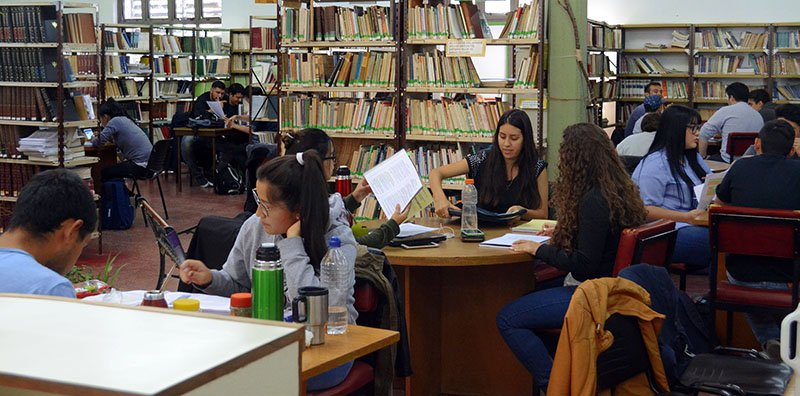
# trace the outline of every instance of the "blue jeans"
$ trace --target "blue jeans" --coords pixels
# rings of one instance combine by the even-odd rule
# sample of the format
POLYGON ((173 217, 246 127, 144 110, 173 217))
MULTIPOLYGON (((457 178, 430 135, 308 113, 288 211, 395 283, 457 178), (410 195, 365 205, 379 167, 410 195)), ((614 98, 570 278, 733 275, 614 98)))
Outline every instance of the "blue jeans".
MULTIPOLYGON (((744 313, 746 319, 758 341, 763 346, 770 340, 780 340, 780 329, 773 315, 769 313, 759 313, 755 312, 751 313, 744 313)), ((727 273, 727 278, 731 284, 738 286, 763 289, 772 290, 790 290, 789 283, 767 282, 745 282, 737 280, 727 273)))
POLYGON ((709 267, 711 260, 711 254, 709 240, 709 231, 707 227, 689 225, 678 229, 675 248, 672 261, 680 263, 684 263, 691 267, 700 268, 704 268, 709 267))
POLYGON ((349 373, 353 365, 353 361, 351 361, 346 363, 322 373, 321 373, 306 380, 306 387, 307 391, 313 391, 331 388, 342 383, 349 373))
POLYGON ((552 360, 544 344, 533 330, 538 329, 561 328, 563 323, 566 312, 576 286, 552 288, 535 292, 513 301, 502 308, 496 317, 497 327, 508 346, 533 377, 535 382, 539 388, 546 389, 552 366, 552 360))
POLYGON ((195 154, 199 147, 206 149, 210 152, 211 150, 211 141, 207 137, 187 136, 183 136, 181 139, 181 158, 189 167, 193 176, 197 179, 199 176, 203 175, 197 162, 197 157, 195 154))

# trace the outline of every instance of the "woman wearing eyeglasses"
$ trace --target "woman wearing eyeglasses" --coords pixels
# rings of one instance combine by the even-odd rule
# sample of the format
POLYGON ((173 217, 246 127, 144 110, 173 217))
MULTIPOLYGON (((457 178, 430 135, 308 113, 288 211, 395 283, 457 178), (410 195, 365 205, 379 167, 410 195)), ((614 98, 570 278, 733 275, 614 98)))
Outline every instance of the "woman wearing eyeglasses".
POLYGON ((639 186, 640 194, 648 212, 648 220, 667 219, 676 221, 678 230, 673 262, 681 262, 693 267, 707 267, 710 263, 711 255, 709 245, 708 227, 690 225, 693 220, 707 218, 707 212, 697 208, 698 200, 694 193, 694 186, 702 183, 705 177, 711 170, 698 153, 697 149, 701 119, 698 111, 682 106, 672 105, 662 113, 654 140, 647 154, 640 162, 632 174, 633 181, 639 186))
MULTIPOLYGON (((288 134, 282 137, 286 155, 293 155, 304 150, 315 150, 323 159, 323 167, 326 180, 332 176, 337 164, 335 148, 331 139, 324 131, 314 128, 309 128, 288 134)), ((356 238, 359 244, 378 249, 385 247, 400 231, 399 226, 408 218, 408 209, 402 211, 398 204, 392 218, 383 224, 379 228, 372 230, 366 235, 356 238)), ((346 218, 358 208, 360 204, 372 191, 366 179, 362 180, 349 196, 341 198, 347 211, 342 213, 346 218)))
MULTIPOLYGON (((245 220, 222 270, 209 270, 205 264, 197 260, 186 260, 180 267, 181 280, 208 294, 227 296, 241 292, 251 292, 252 280, 252 269, 257 249, 264 243, 273 242, 279 250, 284 269, 286 302, 298 296, 298 288, 305 286, 326 286, 319 277, 320 264, 328 249, 327 242, 335 235, 341 242, 341 251, 347 260, 349 289, 345 296, 349 324, 355 324, 358 314, 354 307, 355 261, 357 250, 355 241, 348 221, 338 216, 344 208, 341 201, 329 198, 326 180, 323 176, 323 161, 315 151, 309 150, 295 155, 278 157, 260 166, 256 173, 256 188, 252 191, 258 207, 256 214, 245 220)), ((307 380, 307 390, 318 390, 332 387, 342 382, 353 365, 349 362, 307 380)))

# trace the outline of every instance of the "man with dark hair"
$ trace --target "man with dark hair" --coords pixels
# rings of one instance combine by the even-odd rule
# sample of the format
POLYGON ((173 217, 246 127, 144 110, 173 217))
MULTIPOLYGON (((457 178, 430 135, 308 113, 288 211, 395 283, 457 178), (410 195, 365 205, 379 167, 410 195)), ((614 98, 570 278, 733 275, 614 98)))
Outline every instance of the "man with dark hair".
MULTIPOLYGON (((214 187, 213 183, 208 179, 214 175, 206 175, 198 162, 198 158, 209 158, 212 150, 212 143, 210 139, 205 137, 189 136, 184 136, 181 140, 181 157, 189 167, 191 172, 201 187, 214 187)), ((225 89, 225 85, 222 81, 216 80, 212 84, 210 90, 196 98, 192 106, 192 118, 216 118, 208 104, 209 101, 216 101, 221 102, 225 89)), ((210 162, 204 167, 210 170, 210 162)))
MULTIPOLYGON (((634 109, 629 117, 625 127, 625 137, 629 136, 633 133, 633 129, 638 119, 642 117, 646 112, 644 106, 644 102, 634 109)), ((662 88, 661 84, 657 82, 652 81, 644 87, 644 94, 645 98, 652 95, 662 96, 662 88)))
POLYGON ((764 121, 767 122, 776 119, 775 108, 776 110, 776 104, 772 102, 772 99, 765 89, 757 89, 750 92, 748 98, 748 103, 752 108, 760 113, 764 121))
POLYGON ((727 146, 728 136, 731 132, 752 132, 759 131, 765 122, 759 113, 747 104, 749 89, 744 83, 734 82, 725 89, 728 96, 728 105, 717 110, 701 128, 698 143, 698 151, 705 159, 707 156, 708 141, 720 133, 722 137, 720 153, 710 157, 711 160, 722 161, 730 163, 734 159, 724 150, 727 146))
MULTIPOLYGON (((800 105, 792 104, 784 104, 777 107, 775 110, 776 119, 785 121, 791 125, 795 133, 794 142, 795 153, 790 157, 794 159, 799 159, 798 154, 800 151, 800 105)), ((751 145, 744 154, 744 156, 751 156, 756 155, 755 145, 751 145)))
MULTIPOLYGON (((785 120, 773 120, 765 124, 755 141, 757 156, 738 159, 730 168, 716 191, 718 204, 755 208, 774 209, 800 210, 800 162, 788 159, 796 151, 793 146, 795 134, 794 128, 785 120)), ((788 289, 788 282, 792 281, 793 265, 791 260, 735 255, 731 255, 726 259, 728 279, 735 285, 769 289, 788 289)), ((775 356, 778 345, 777 340, 780 334, 775 318, 769 315, 749 313, 746 317, 756 337, 770 356, 775 356)))
POLYGON ((74 172, 62 168, 38 173, 21 190, 7 230, 0 236, 0 293, 16 293, 76 297, 71 284, 63 275, 71 270, 90 238, 97 225, 97 208, 87 187, 74 172))
POLYGON ((226 117, 229 118, 235 116, 239 114, 239 104, 241 104, 245 93, 245 88, 241 84, 237 83, 232 83, 228 89, 227 93, 222 100, 224 103, 223 109, 226 117))

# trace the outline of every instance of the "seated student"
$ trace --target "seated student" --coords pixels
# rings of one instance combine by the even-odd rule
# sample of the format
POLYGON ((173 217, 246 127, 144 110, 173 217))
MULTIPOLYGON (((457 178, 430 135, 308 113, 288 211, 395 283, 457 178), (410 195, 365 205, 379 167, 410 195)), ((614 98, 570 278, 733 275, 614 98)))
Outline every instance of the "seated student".
MULTIPOLYGON (((771 209, 800 210, 800 162, 786 158, 796 153, 793 145, 795 133, 790 124, 782 120, 773 120, 765 124, 755 142, 757 156, 739 159, 731 166, 717 190, 717 203, 721 205, 731 205, 745 207, 771 209)), ((790 259, 761 258, 752 256, 730 255, 726 260, 728 278, 732 284, 750 287, 770 289, 788 289, 793 276, 793 265, 790 259)), ((771 356, 777 356, 779 334, 779 328, 773 316, 756 313, 745 313, 746 317, 757 339, 771 356)))
POLYGON ((564 282, 564 286, 534 292, 510 303, 501 309, 497 316, 498 329, 511 350, 533 376, 538 388, 546 390, 553 362, 545 346, 532 329, 561 328, 569 303, 577 285, 586 280, 611 276, 621 232, 626 228, 638 226, 645 222, 646 212, 636 187, 629 177, 605 132, 596 125, 582 123, 567 127, 564 131, 562 144, 559 150, 559 174, 555 189, 555 204, 559 219, 556 227, 539 233, 553 236, 547 245, 529 241, 518 241, 511 248, 515 251, 528 253, 559 269, 570 272, 564 282))
MULTIPOLYGON (((262 243, 273 242, 279 250, 284 271, 285 290, 287 303, 295 298, 299 287, 310 286, 326 286, 318 275, 321 262, 327 252, 327 243, 333 235, 341 239, 341 250, 348 263, 350 288, 346 298, 349 324, 354 324, 358 314, 354 307, 354 297, 356 244, 348 222, 339 215, 344 210, 340 200, 329 198, 327 192, 327 183, 323 176, 322 160, 315 151, 311 150, 295 155, 278 157, 262 165, 257 172, 257 183, 254 192, 258 206, 257 213, 244 222, 222 270, 209 270, 204 263, 196 260, 186 260, 180 267, 181 280, 208 294, 227 296, 239 292, 251 292, 251 276, 256 251, 262 243)), ((350 362, 308 380, 308 390, 329 388, 342 382, 352 366, 350 362)))
POLYGON ((226 94, 222 97, 223 106, 223 110, 227 119, 239 114, 239 106, 242 102, 244 97, 245 89, 241 84, 237 83, 232 83, 228 88, 226 94))
POLYGON ((74 287, 63 275, 71 270, 97 226, 97 207, 88 188, 74 172, 62 169, 39 172, 21 190, 7 229, 0 237, 0 293, 12 293, 75 297, 74 287))
POLYGON ((764 122, 767 122, 776 119, 776 104, 773 102, 771 97, 765 89, 757 89, 750 92, 748 98, 748 104, 762 116, 764 122))
MULTIPOLYGON (((234 128, 235 132, 225 134, 217 138, 218 166, 221 164, 232 164, 235 169, 244 172, 246 165, 246 146, 250 143, 249 128, 240 129, 234 128)), ((226 116, 226 128, 230 119, 238 115, 239 110, 239 106, 242 102, 244 92, 244 88, 241 84, 235 83, 228 88, 226 96, 223 99, 223 109, 226 116)))
MULTIPOLYGON (((625 132, 624 137, 630 136, 633 132, 633 128, 640 117, 643 117, 646 112, 644 106, 644 102, 632 110, 625 126, 625 132)), ((644 88, 644 93, 645 99, 650 96, 657 96, 661 97, 663 89, 660 83, 651 80, 644 88)))
MULTIPOLYGON (((236 114, 228 118, 226 122, 226 127, 235 129, 242 132, 250 133, 250 118, 249 114, 236 114)), ((263 95, 263 90, 259 87, 254 87, 250 85, 244 88, 244 98, 248 101, 244 103, 247 112, 250 109, 247 109, 248 103, 252 103, 252 97, 263 95)), ((266 130, 262 121, 257 121, 252 124, 253 131, 259 131, 266 130)), ((253 107, 252 111, 256 113, 259 109, 253 107)))
POLYGON ((673 261, 696 267, 707 267, 710 263, 711 257, 709 243, 708 228, 687 224, 695 219, 707 217, 707 212, 697 209, 698 202, 692 189, 695 185, 703 183, 703 179, 710 169, 697 152, 698 131, 701 120, 698 112, 683 106, 673 105, 665 110, 661 115, 658 129, 648 154, 642 159, 632 174, 632 179, 639 187, 640 194, 648 212, 648 220, 667 219, 676 221, 678 230, 673 261))
POLYGON ((626 156, 642 157, 646 155, 654 139, 660 118, 660 112, 651 112, 640 118, 641 122, 642 133, 636 133, 626 138, 617 145, 616 149, 619 155, 626 156))
POLYGON ((744 83, 735 82, 727 86, 725 91, 728 98, 728 105, 717 110, 701 128, 697 151, 703 157, 707 156, 708 141, 719 133, 722 137, 720 153, 710 157, 711 160, 722 161, 729 163, 733 160, 725 150, 727 146, 728 135, 733 132, 757 132, 763 125, 763 119, 759 113, 747 104, 749 89, 744 83))
MULTIPOLYGON (((312 128, 286 134, 283 138, 283 143, 286 155, 291 155, 308 150, 315 150, 323 159, 323 165, 325 180, 330 179, 336 167, 336 157, 335 148, 331 139, 323 130, 312 128)), ((408 208, 404 211, 397 205, 395 212, 389 220, 378 228, 371 231, 368 234, 355 239, 359 244, 378 249, 385 247, 400 231, 399 226, 408 218, 408 208)), ((372 191, 366 179, 362 179, 353 192, 342 199, 347 210, 346 217, 350 216, 360 205, 360 204, 372 191)), ((342 198, 338 193, 331 196, 342 198)))
MULTIPOLYGON (((647 114, 656 113, 660 114, 664 110, 664 105, 661 96, 651 95, 646 97, 643 104, 647 114)), ((634 125, 633 129, 632 134, 638 134, 643 131, 642 124, 644 119, 644 115, 638 119, 634 125)))
MULTIPOLYGON (((184 136, 181 140, 181 156, 200 186, 210 188, 215 186, 209 179, 214 177, 210 173, 206 174, 198 162, 198 159, 207 155, 198 155, 206 152, 211 153, 212 142, 208 137, 190 136, 184 136)), ((191 114, 192 118, 215 118, 207 102, 212 101, 221 101, 225 90, 225 84, 221 81, 217 80, 213 82, 209 91, 197 97, 193 103, 191 114)), ((206 171, 210 172, 211 167, 208 166, 206 171)))
MULTIPOLYGON (((784 104, 777 107, 775 111, 776 118, 787 122, 791 125, 795 133, 794 142, 795 153, 789 157, 796 159, 800 159, 798 155, 800 152, 800 105, 792 104, 784 104)), ((756 155, 756 151, 754 145, 751 145, 744 154, 744 156, 751 156, 756 155)))
POLYGON ((464 174, 474 180, 478 193, 478 207, 497 213, 509 213, 527 209, 527 213, 521 218, 528 220, 536 218, 548 218, 548 183, 546 169, 547 163, 539 158, 536 149, 530 120, 525 111, 514 109, 506 112, 501 116, 490 148, 468 156, 461 161, 432 170, 429 175, 430 186, 435 203, 436 215, 449 219, 449 208, 455 208, 448 200, 442 188, 442 180, 464 174))
POLYGON ((91 142, 94 147, 101 147, 108 141, 112 141, 125 157, 126 161, 104 168, 101 172, 101 182, 132 176, 139 178, 147 177, 146 167, 153 147, 146 133, 131 119, 114 99, 110 98, 98 108, 99 121, 104 130, 91 142))

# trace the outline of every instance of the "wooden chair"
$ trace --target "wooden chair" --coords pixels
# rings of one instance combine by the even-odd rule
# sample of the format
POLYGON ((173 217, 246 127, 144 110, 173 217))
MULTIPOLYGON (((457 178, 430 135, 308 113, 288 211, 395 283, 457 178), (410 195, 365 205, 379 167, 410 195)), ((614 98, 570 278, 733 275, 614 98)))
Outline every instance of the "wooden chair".
MULTIPOLYGON (((791 312, 798 303, 798 281, 800 281, 800 212, 787 210, 773 210, 723 206, 713 206, 710 210, 710 240, 713 257, 710 275, 710 303, 713 310, 727 310, 727 340, 732 340, 732 326, 733 312, 771 312, 777 314, 785 314, 791 312), (735 286, 726 280, 724 261, 720 262, 719 257, 721 253, 790 259, 794 262, 791 292, 735 286)), ((715 331, 715 315, 711 315, 711 331, 715 331)))
POLYGON ((750 146, 753 145, 755 140, 758 136, 758 132, 733 132, 728 134, 727 145, 725 150, 731 157, 731 161, 735 157, 741 157, 750 146))
POLYGON ((620 271, 634 264, 643 263, 667 268, 671 264, 672 256, 674 251, 677 234, 675 227, 675 221, 660 219, 637 227, 624 229, 621 234, 613 272, 613 276, 617 276, 620 271))

